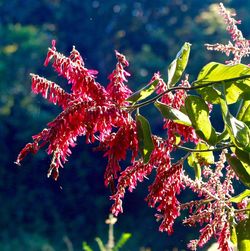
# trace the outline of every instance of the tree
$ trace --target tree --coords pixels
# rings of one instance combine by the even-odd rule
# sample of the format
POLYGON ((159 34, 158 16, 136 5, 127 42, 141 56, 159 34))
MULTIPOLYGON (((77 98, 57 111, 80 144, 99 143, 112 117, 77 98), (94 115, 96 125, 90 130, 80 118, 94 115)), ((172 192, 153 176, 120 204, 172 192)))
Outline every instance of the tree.
POLYGON ((234 195, 234 180, 238 178, 245 187, 250 187, 250 128, 249 89, 250 67, 241 63, 242 58, 250 55, 249 40, 245 39, 237 26, 239 22, 220 3, 220 13, 227 25, 232 41, 226 45, 220 44, 206 45, 209 50, 221 51, 228 55, 233 54, 233 58, 224 64, 212 62, 203 67, 195 80, 190 83, 188 75, 183 76, 188 62, 191 44, 185 43, 168 68, 168 78, 165 82, 159 73, 155 73, 150 82, 140 90, 133 93, 126 84, 129 73, 124 69, 129 65, 124 55, 116 51, 117 62, 116 67, 109 77, 109 83, 106 88, 96 81, 97 71, 87 69, 80 54, 74 46, 68 58, 57 52, 54 39, 45 61, 46 67, 53 58, 52 66, 58 74, 66 78, 71 86, 71 93, 67 92, 55 83, 32 73, 32 91, 40 95, 62 108, 62 112, 39 133, 33 136, 33 142, 26 145, 17 157, 16 165, 20 163, 28 153, 35 153, 48 144, 47 154, 53 155, 47 177, 51 176, 56 180, 59 174, 59 168, 63 166, 71 152, 71 148, 75 146, 77 137, 85 135, 87 143, 100 142, 96 149, 104 151, 108 161, 104 177, 106 187, 110 186, 112 192, 111 199, 115 201, 111 209, 114 216, 123 211, 122 202, 126 189, 131 191, 146 177, 155 172, 155 179, 149 187, 149 193, 146 199, 149 206, 157 209, 156 217, 161 223, 159 229, 172 234, 174 221, 184 211, 188 209, 190 214, 182 222, 189 226, 194 226, 198 223, 202 225, 199 239, 191 241, 187 246, 192 250, 196 250, 197 246, 201 247, 214 236, 218 241, 220 250, 231 250, 232 243, 238 245, 239 250, 246 250, 250 247, 249 224, 249 200, 250 190, 246 189, 240 194, 234 195), (139 113, 141 108, 152 104, 157 108, 164 118, 165 137, 152 134, 149 121, 139 113), (216 131, 210 120, 214 107, 220 107, 225 129, 221 132, 216 131), (191 189, 196 195, 195 199, 190 201, 180 201, 179 196, 185 188, 191 189), (131 156, 130 165, 122 169, 119 162, 126 159, 128 151, 131 156), (229 106, 240 102, 239 110, 236 115, 232 114, 229 106), (187 172, 184 163, 193 168, 195 176, 194 178, 187 172), (174 157, 177 151, 181 151, 181 158, 174 157), (220 152, 219 158, 214 152, 220 152))

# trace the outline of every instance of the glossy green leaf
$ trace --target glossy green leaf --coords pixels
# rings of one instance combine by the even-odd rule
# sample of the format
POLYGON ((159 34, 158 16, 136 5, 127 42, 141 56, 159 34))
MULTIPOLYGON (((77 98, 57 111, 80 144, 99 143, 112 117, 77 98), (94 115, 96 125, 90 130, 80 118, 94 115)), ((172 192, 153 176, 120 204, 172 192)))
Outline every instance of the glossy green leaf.
POLYGON ((246 164, 248 164, 250 167, 250 152, 246 151, 243 151, 238 148, 234 148, 233 151, 239 160, 240 160, 246 164))
POLYGON ((250 125, 250 100, 247 100, 243 101, 243 102, 237 115, 237 119, 241 120, 242 121, 248 125, 249 127, 250 125))
POLYGON ((146 118, 139 114, 136 115, 136 120, 138 137, 139 145, 139 149, 143 158, 144 163, 147 163, 154 148, 153 140, 152 140, 150 124, 146 118))
POLYGON ((175 133, 175 145, 179 145, 181 141, 181 136, 177 133, 175 133))
POLYGON ((239 222, 236 227, 237 241, 237 247, 239 251, 249 251, 250 249, 250 218, 247 219, 239 222))
POLYGON ((210 122, 209 117, 209 110, 207 105, 203 99, 197 96, 191 96, 193 95, 187 96, 187 97, 185 101, 185 106, 187 114, 192 123, 192 125, 194 128, 198 136, 210 144, 213 145, 216 143, 217 137, 216 133, 210 122))
POLYGON ((187 65, 189 57, 191 45, 190 43, 185 42, 181 49, 177 54, 176 57, 169 66, 168 69, 168 87, 173 87, 180 79, 187 65))
POLYGON ((247 125, 243 122, 239 120, 238 120, 233 116, 229 113, 228 107, 225 101, 221 99, 221 104, 223 119, 226 127, 229 133, 231 139, 236 146, 242 150, 250 151, 250 130, 247 125))
POLYGON ((190 126, 192 125, 190 120, 187 115, 178 110, 167 105, 158 101, 157 101, 153 104, 159 109, 162 114, 164 118, 169 119, 175 122, 176 123, 185 125, 190 126))
MULTIPOLYGON (((222 96, 221 91, 217 90, 215 87, 211 86, 207 86, 207 87, 197 89, 197 92, 202 96, 204 100, 212 104, 218 104, 220 103, 220 99, 222 99, 222 96)), ((218 84, 217 87, 222 86, 221 84, 218 84)))
POLYGON ((226 154, 226 158, 228 163, 232 168, 243 184, 249 187, 250 187, 250 166, 242 162, 235 156, 229 155, 231 154, 226 154))
POLYGON ((196 81, 195 80, 194 86, 205 86, 197 90, 202 96, 205 100, 211 103, 215 104, 219 104, 222 97, 221 90, 223 86, 225 90, 225 95, 227 103, 230 104, 237 102, 240 98, 246 99, 250 99, 250 67, 243 64, 232 65, 226 65, 215 62, 211 62, 202 68, 200 72, 196 81), (212 86, 211 83, 215 83, 212 86))
POLYGON ((217 136, 217 143, 222 142, 220 141, 225 141, 226 140, 230 138, 228 137, 230 137, 228 132, 226 127, 223 131, 223 132, 220 133, 216 132, 217 136))
MULTIPOLYGON (((213 151, 205 151, 207 152, 202 151, 200 152, 193 153, 200 159, 200 161, 204 162, 203 163, 205 162, 207 164, 214 164, 214 158, 213 151)), ((203 143, 198 143, 196 147, 196 150, 207 150, 211 149, 207 144, 203 143)))
POLYGON ((232 222, 234 221, 230 222, 230 239, 232 243, 236 246, 237 244, 237 237, 236 226, 234 222, 232 222))
POLYGON ((212 62, 203 67, 198 76, 196 83, 196 85, 203 85, 210 82, 234 81, 243 80, 249 82, 250 74, 250 68, 246 65, 242 64, 232 65, 227 65, 215 62, 212 62))
POLYGON ((152 94, 153 94, 159 81, 158 79, 156 80, 155 80, 151 83, 148 84, 139 90, 134 93, 128 98, 127 97, 127 101, 134 103, 135 103, 142 100, 147 98, 148 97, 152 94))
POLYGON ((239 80, 235 82, 230 83, 232 82, 225 83, 225 90, 226 100, 228 104, 232 104, 236 102, 240 99, 246 99, 244 100, 250 99, 250 80, 248 79, 244 79, 246 80, 239 80))
POLYGON ((206 144, 204 143, 200 143, 196 146, 195 150, 202 150, 201 152, 192 152, 188 158, 188 164, 192 167, 194 168, 196 178, 198 178, 198 180, 201 176, 201 170, 200 163, 213 164, 214 164, 214 156, 212 151, 210 151, 204 152, 203 150, 208 150, 209 148, 210 147, 206 144))
POLYGON ((188 158, 188 160, 187 158, 189 166, 193 168, 194 170, 196 179, 200 179, 201 177, 201 167, 195 155, 191 154, 188 158))
POLYGON ((241 193, 236 196, 232 197, 230 200, 230 202, 239 203, 245 198, 249 196, 250 196, 250 190, 248 189, 245 190, 241 193))

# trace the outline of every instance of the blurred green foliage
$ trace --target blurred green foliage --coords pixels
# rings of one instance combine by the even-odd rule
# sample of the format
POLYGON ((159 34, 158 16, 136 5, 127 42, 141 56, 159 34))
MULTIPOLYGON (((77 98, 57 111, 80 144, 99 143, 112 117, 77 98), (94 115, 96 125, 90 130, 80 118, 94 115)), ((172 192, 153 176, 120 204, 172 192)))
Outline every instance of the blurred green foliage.
MULTIPOLYGON (((128 71, 132 73, 130 88, 137 90, 150 80, 153 73, 160 70, 165 79, 167 75, 167 66, 174 58, 181 46, 186 41, 192 43, 190 61, 187 70, 191 78, 210 60, 225 61, 219 54, 205 51, 203 44, 227 41, 229 39, 220 20, 216 14, 215 1, 180 0, 136 1, 132 0, 108 1, 86 0, 44 0, 38 1, 0 0, 0 139, 0 198, 1 202, 0 213, 0 250, 50 251, 69 250, 64 237, 67 236, 75 250, 81 250, 82 240, 92 240, 96 236, 106 236, 103 220, 109 211, 109 191, 103 185, 103 173, 105 162, 100 153, 93 153, 90 147, 84 144, 84 139, 80 139, 78 145, 65 168, 61 173, 59 181, 55 182, 46 178, 46 174, 49 163, 48 157, 42 153, 25 161, 21 168, 15 166, 13 162, 22 146, 27 142, 59 112, 55 107, 30 92, 29 72, 34 72, 60 83, 61 79, 56 77, 52 70, 43 68, 43 62, 52 39, 56 39, 58 50, 67 54, 74 44, 82 54, 88 67, 99 70, 99 81, 106 84, 108 75, 115 67, 115 57, 113 51, 117 49, 128 57, 131 66, 128 71)), ((124 212, 117 223, 118 235, 125 231, 132 233, 133 237, 127 245, 125 250, 138 250, 142 246, 152 248, 152 250, 170 250, 177 245, 181 248, 185 248, 185 243, 196 233, 185 231, 177 223, 175 234, 169 238, 164 234, 159 233, 151 210, 144 203, 147 182, 125 199, 124 212)), ((248 28, 250 23, 249 13, 250 1, 230 0, 222 1, 225 5, 236 9, 239 18, 243 20, 242 29, 246 37, 250 37, 248 28)), ((161 129, 160 117, 154 121, 153 131, 161 129)), ((149 118, 155 111, 151 109, 148 113, 149 118)))

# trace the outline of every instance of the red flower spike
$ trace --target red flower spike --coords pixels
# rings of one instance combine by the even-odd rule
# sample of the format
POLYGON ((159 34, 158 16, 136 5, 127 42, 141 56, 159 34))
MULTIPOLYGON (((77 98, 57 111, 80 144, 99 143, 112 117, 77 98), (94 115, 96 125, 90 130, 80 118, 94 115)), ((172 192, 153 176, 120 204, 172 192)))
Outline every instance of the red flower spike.
POLYGON ((27 154, 31 153, 36 154, 38 150, 38 147, 37 142, 33 142, 35 143, 31 143, 25 144, 27 145, 23 148, 19 154, 15 163, 16 164, 20 166, 21 165, 20 162, 25 158, 27 154))
POLYGON ((117 133, 113 133, 110 135, 110 139, 106 142, 107 146, 106 145, 107 150, 104 156, 108 156, 108 164, 106 168, 105 175, 104 174, 105 185, 108 186, 110 182, 114 179, 117 179, 117 174, 121 169, 119 163, 120 160, 125 160, 128 149, 132 151, 132 155, 131 162, 133 162, 135 158, 138 154, 138 145, 136 125, 135 121, 133 121, 131 117, 130 119, 124 126, 120 127, 117 133))
POLYGON ((119 52, 115 51, 118 62, 116 66, 116 69, 112 72, 108 78, 110 81, 107 87, 107 91, 111 97, 113 101, 114 101, 119 105, 124 105, 125 100, 132 94, 132 91, 123 83, 128 81, 126 77, 131 76, 128 72, 124 70, 124 67, 127 67, 129 64, 124 55, 120 54, 119 52))
POLYGON ((152 164, 147 164, 145 165, 142 160, 138 160, 140 161, 135 161, 132 166, 127 167, 123 172, 122 171, 118 180, 117 189, 116 193, 110 197, 111 199, 115 201, 111 209, 112 213, 117 216, 118 214, 123 212, 122 205, 122 200, 125 194, 125 191, 127 187, 130 192, 132 192, 132 190, 136 188, 137 184, 137 181, 142 182, 146 176, 147 177, 152 172, 153 168, 152 164))
POLYGON ((65 109, 68 105, 69 100, 70 102, 71 96, 71 95, 65 91, 59 86, 53 82, 49 81, 46 79, 34 74, 31 74, 32 80, 32 92, 36 94, 41 93, 41 94, 44 98, 49 100, 51 102, 56 105, 57 104, 65 109))

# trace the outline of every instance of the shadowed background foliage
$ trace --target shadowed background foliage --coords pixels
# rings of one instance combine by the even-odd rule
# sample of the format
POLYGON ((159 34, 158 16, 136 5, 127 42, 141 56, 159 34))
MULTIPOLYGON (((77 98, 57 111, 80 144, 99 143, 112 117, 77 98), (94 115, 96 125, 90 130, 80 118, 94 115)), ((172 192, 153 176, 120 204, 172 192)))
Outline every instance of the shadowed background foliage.
MULTIPOLYGON (((64 80, 57 76, 50 67, 44 68, 43 62, 52 39, 56 39, 58 51, 68 54, 74 45, 80 51, 88 68, 99 70, 98 81, 106 85, 108 75, 115 66, 114 49, 126 55, 130 62, 129 71, 132 75, 128 85, 134 90, 141 88, 143 84, 149 81, 153 73, 159 70, 165 79, 167 67, 185 41, 192 43, 190 60, 187 70, 192 81, 202 66, 212 60, 222 62, 226 59, 218 54, 204 50, 204 43, 226 42, 229 38, 220 19, 216 14, 216 1, 178 0, 138 1, 130 0, 110 1, 74 0, 44 0, 38 1, 0 0, 0 145, 0 229, 0 250, 7 251, 62 251, 81 250, 81 244, 84 239, 91 244, 94 237, 99 236, 106 241, 107 235, 107 227, 104 222, 108 215, 111 204, 109 200, 110 191, 104 186, 103 175, 106 162, 101 153, 92 152, 92 147, 85 144, 84 138, 80 138, 77 146, 65 167, 61 172, 58 182, 45 178, 50 161, 48 156, 42 151, 35 156, 29 156, 23 163, 22 167, 17 167, 14 162, 19 150, 52 119, 60 112, 56 107, 43 100, 40 96, 36 97, 31 93, 29 74, 31 72, 44 76, 67 87, 64 80), (74 249, 70 249, 69 241, 74 249)), ((183 228, 179 222, 175 226, 175 233, 171 237, 158 232, 158 223, 155 222, 154 211, 148 208, 144 200, 150 181, 146 181, 132 194, 126 196, 124 206, 124 214, 120 216, 115 228, 117 237, 122 232, 130 232, 133 236, 123 250, 138 250, 142 247, 147 247, 153 250, 171 250, 175 247, 185 248, 187 241, 196 234, 193 230, 183 228)), ((241 28, 246 37, 250 37, 249 31, 250 21, 249 15, 250 1, 236 0, 223 1, 226 7, 234 8, 242 22, 241 28)), ((156 134, 162 125, 160 117, 151 121, 156 134)), ((147 111, 148 118, 155 116, 155 110, 151 109, 147 111)))

